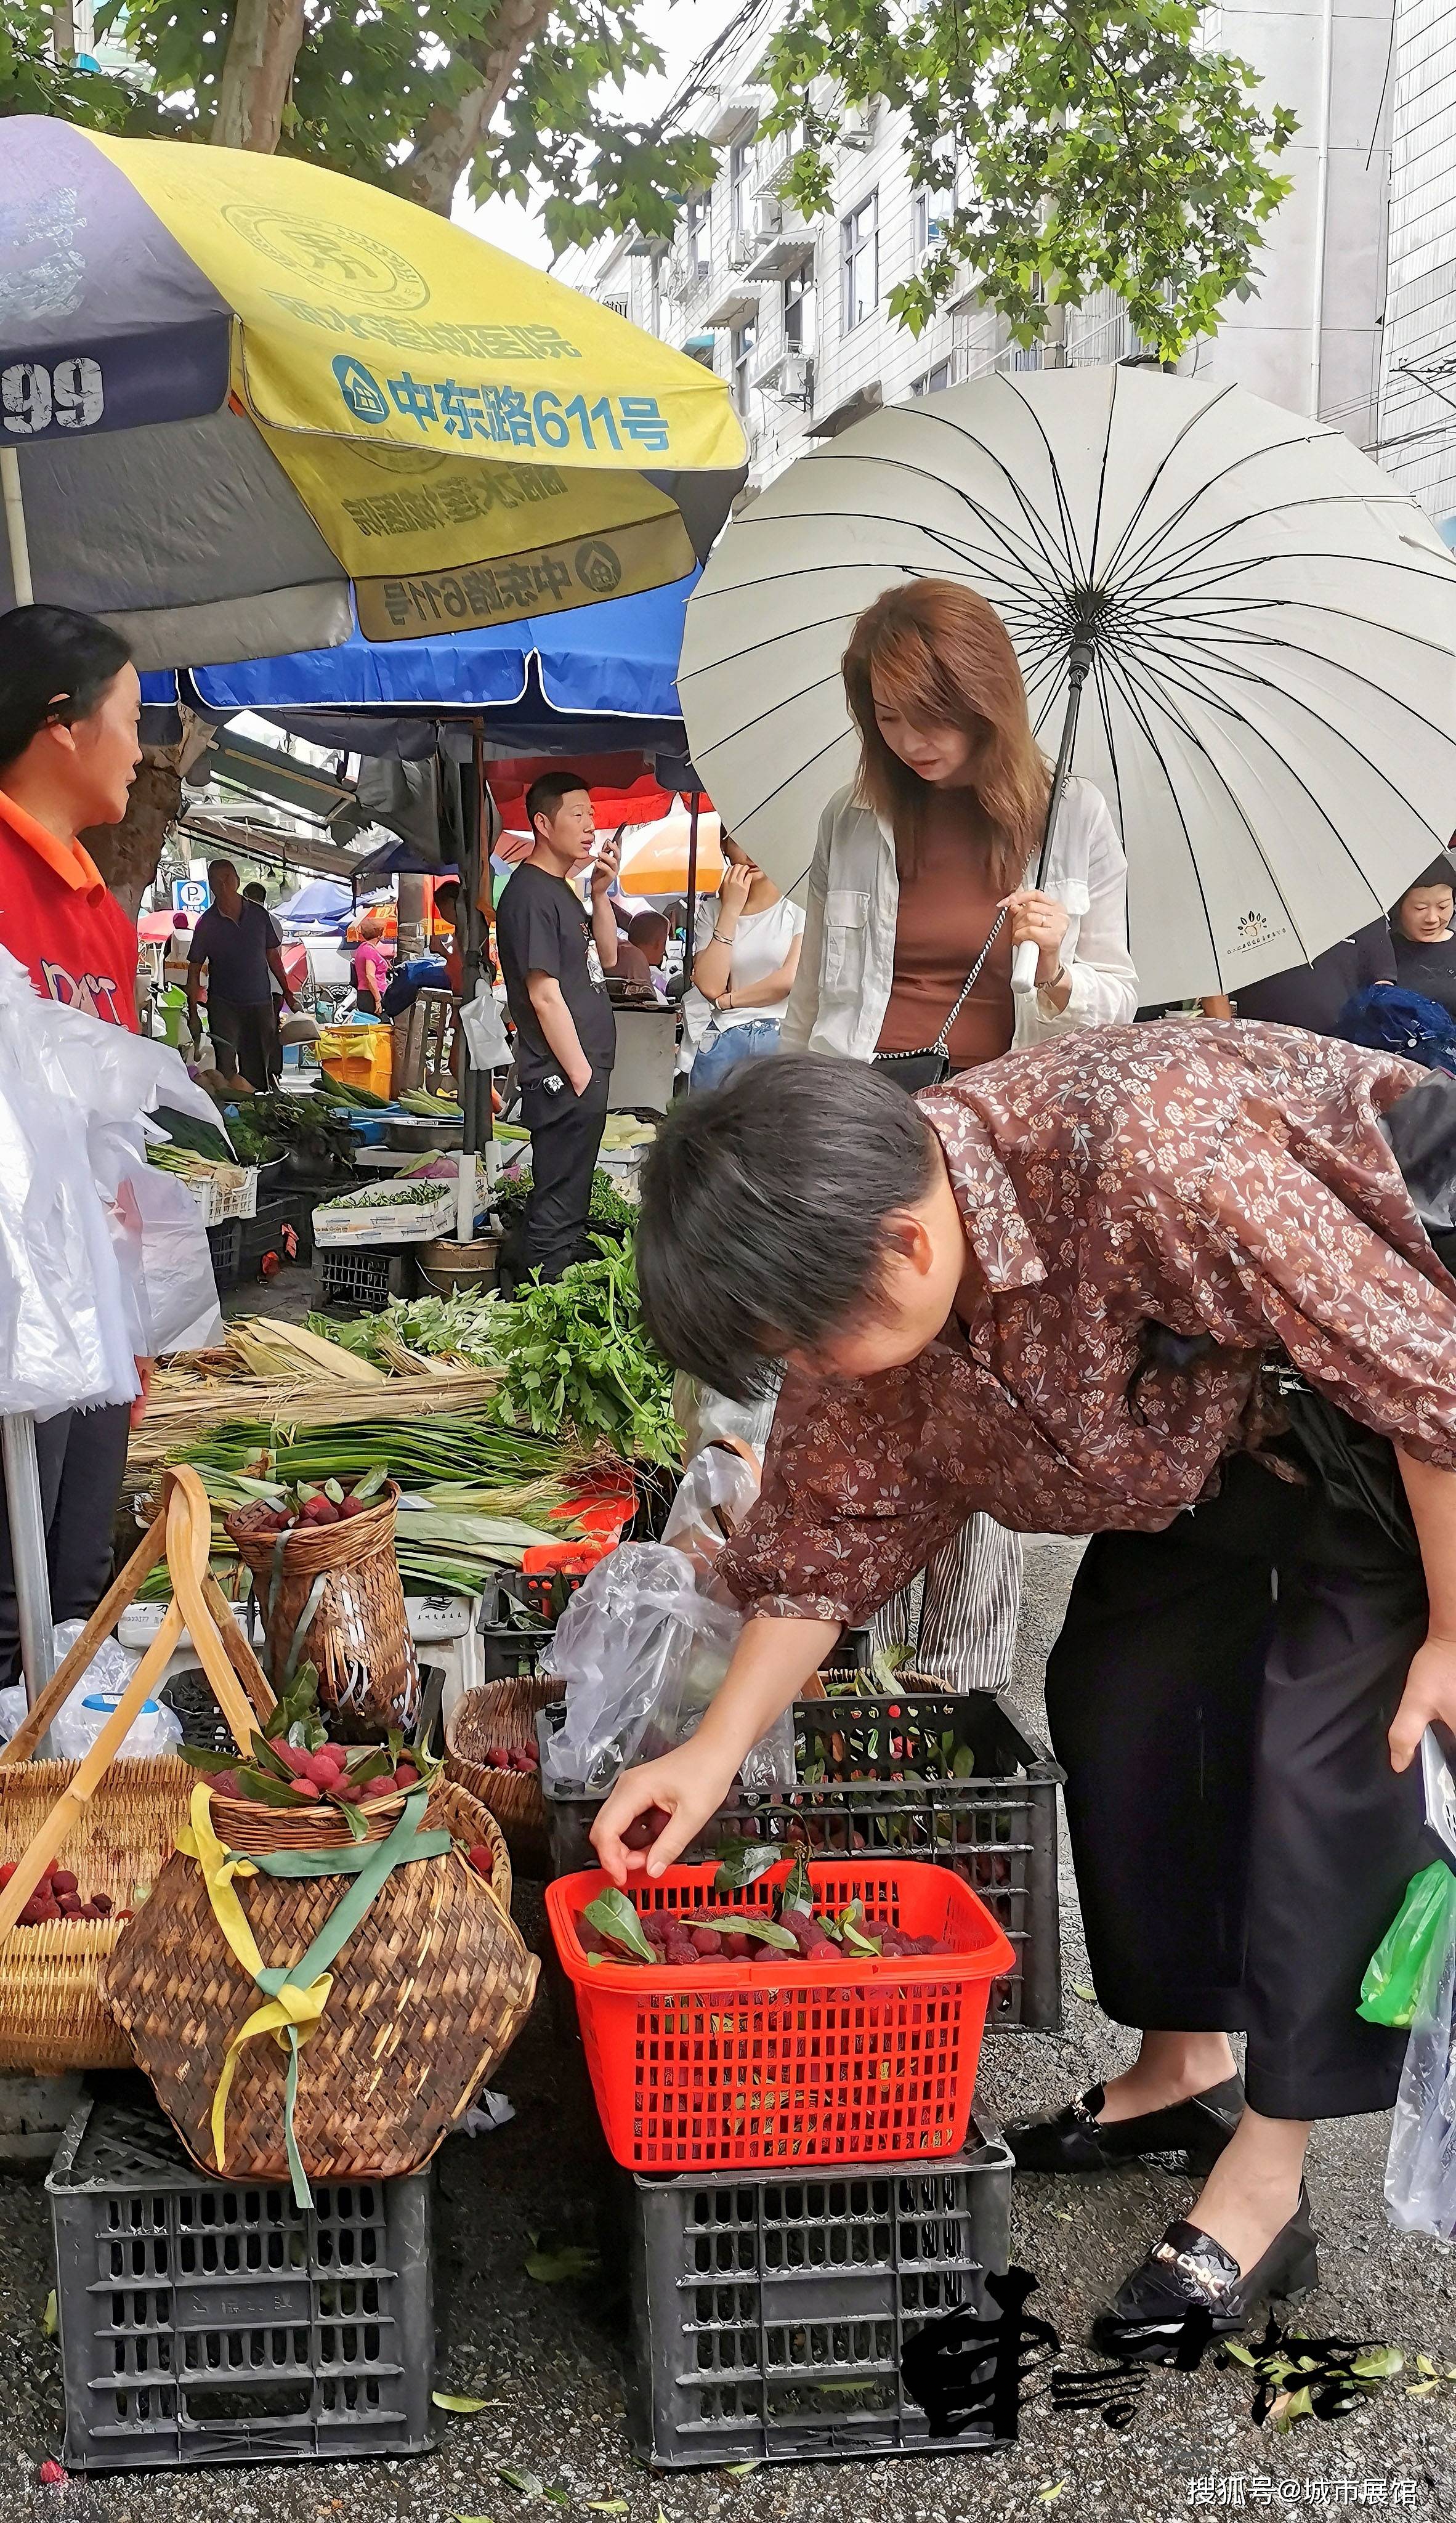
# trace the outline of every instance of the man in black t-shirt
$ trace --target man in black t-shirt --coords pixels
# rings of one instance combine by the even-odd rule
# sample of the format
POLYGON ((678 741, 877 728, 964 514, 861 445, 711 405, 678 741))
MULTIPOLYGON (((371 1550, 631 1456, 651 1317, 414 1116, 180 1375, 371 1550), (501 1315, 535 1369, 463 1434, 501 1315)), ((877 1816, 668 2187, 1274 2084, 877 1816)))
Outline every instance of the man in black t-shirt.
POLYGON ((496 943, 516 1042, 523 1118, 531 1133, 533 1185, 516 1250, 502 1253, 503 1273, 512 1280, 538 1270, 543 1280, 557 1279, 582 1251, 614 1058, 615 1023, 603 975, 616 968, 618 931, 607 892, 617 873, 617 849, 607 840, 597 850, 591 795, 578 775, 562 772, 543 775, 527 791, 526 806, 536 842, 531 855, 514 870, 495 909, 496 943), (589 918, 569 880, 591 864, 589 918))

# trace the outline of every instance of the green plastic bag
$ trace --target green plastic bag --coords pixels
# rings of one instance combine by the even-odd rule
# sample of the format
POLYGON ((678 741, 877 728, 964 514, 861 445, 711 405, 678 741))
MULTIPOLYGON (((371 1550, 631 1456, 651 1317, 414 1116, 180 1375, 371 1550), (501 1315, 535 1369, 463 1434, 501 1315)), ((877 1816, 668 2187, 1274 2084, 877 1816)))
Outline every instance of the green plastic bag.
POLYGON ((1409 2028, 1418 2017, 1431 2013, 1441 1971, 1456 1936, 1456 1874, 1440 1859, 1413 1877, 1397 1915, 1366 1969, 1357 2012, 1365 2021, 1396 2028, 1409 2028))

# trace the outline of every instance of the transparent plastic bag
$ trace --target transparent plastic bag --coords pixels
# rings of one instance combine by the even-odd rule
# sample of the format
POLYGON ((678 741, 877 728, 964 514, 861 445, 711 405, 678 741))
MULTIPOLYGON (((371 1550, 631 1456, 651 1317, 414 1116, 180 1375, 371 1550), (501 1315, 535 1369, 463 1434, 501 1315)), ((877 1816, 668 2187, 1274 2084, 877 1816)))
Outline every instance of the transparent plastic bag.
POLYGON ((1413 2022, 1394 2111, 1385 2185, 1388 2220, 1397 2230, 1424 2233, 1447 2243, 1456 2241, 1456 1935, 1448 1936, 1438 1970, 1422 1986, 1419 2009, 1413 2022))
MULTIPOLYGON (((742 1630, 742 1614, 735 1604, 713 1599, 700 1590, 692 1562, 679 1549, 656 1544, 627 1544, 598 1562, 570 1601, 556 1629, 550 1669, 566 1688, 566 1722, 549 1743, 543 1765, 548 1784, 567 1790, 603 1793, 621 1769, 658 1757, 691 1737, 723 1680, 742 1630)), ((788 1711, 743 1764, 743 1784, 762 1788, 791 1786, 793 1775, 792 1725, 788 1711)))
POLYGON ((762 1479, 757 1459, 731 1442, 720 1441, 706 1445, 689 1462, 677 1491, 662 1536, 663 1544, 685 1554, 701 1579, 708 1580, 720 1551, 757 1500, 762 1479))
MULTIPOLYGON (((110 1637, 103 1642, 51 1725, 50 1738, 56 1757, 67 1760, 82 1759, 116 1709, 140 1660, 110 1637)), ((117 1757, 149 1757, 173 1749, 182 1739, 182 1726, 172 1710, 149 1697, 136 1714, 118 1749, 117 1757)), ((82 1634, 84 1623, 75 1620, 56 1626, 52 1637, 58 1666, 82 1634)))

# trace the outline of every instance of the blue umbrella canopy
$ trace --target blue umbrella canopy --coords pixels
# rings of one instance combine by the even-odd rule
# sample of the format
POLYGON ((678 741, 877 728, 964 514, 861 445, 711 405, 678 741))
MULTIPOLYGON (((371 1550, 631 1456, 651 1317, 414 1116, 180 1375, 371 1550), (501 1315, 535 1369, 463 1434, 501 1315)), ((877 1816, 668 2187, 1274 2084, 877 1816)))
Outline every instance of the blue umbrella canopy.
POLYGON ((364 639, 356 625, 350 640, 335 647, 143 679, 145 702, 152 708, 174 707, 179 698, 216 719, 247 709, 327 744, 360 752, 429 750, 434 723, 457 717, 480 721, 491 741, 524 751, 656 749, 682 745, 676 679, 686 602, 697 581, 697 571, 673 586, 511 625, 382 645, 364 639), (423 722, 412 744, 400 722, 423 722))

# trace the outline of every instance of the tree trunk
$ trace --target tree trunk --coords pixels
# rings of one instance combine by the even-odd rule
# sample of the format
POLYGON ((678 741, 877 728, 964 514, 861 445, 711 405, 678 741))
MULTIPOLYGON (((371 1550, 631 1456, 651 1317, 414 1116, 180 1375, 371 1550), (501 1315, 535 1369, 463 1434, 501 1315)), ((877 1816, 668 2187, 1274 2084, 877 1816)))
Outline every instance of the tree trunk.
POLYGON ((397 180, 401 191, 420 204, 448 218, 458 184, 470 166, 493 113, 506 94, 520 61, 551 17, 552 0, 498 0, 488 33, 465 47, 466 56, 479 73, 479 82, 455 103, 443 102, 431 108, 419 126, 397 180))
POLYGON ((164 844, 180 811, 182 780, 211 743, 212 729, 190 711, 184 711, 182 736, 177 743, 166 747, 147 745, 128 798, 125 816, 117 825, 91 829, 80 836, 107 883, 132 920, 137 916, 142 893, 154 880, 164 844))
POLYGON ((153 881, 165 837, 180 808, 181 776, 168 759, 148 746, 131 789, 122 823, 92 830, 80 836, 110 888, 133 921, 137 915, 143 891, 153 881))
POLYGON ((282 132, 282 120, 305 29, 305 0, 237 0, 221 72, 217 109, 211 136, 213 144, 267 154, 276 153, 282 132))

